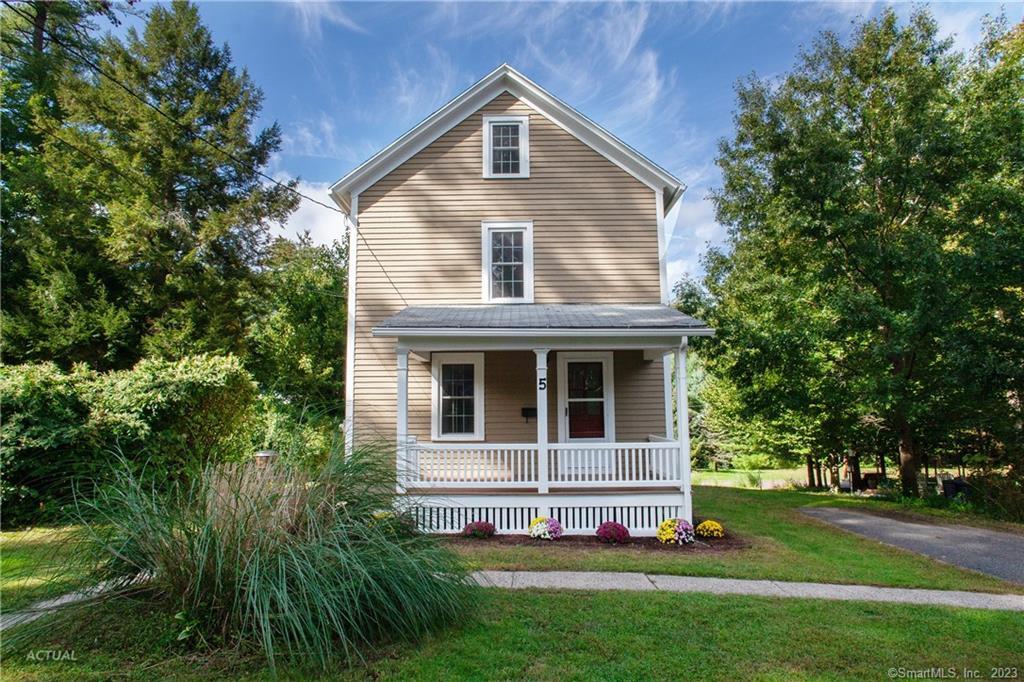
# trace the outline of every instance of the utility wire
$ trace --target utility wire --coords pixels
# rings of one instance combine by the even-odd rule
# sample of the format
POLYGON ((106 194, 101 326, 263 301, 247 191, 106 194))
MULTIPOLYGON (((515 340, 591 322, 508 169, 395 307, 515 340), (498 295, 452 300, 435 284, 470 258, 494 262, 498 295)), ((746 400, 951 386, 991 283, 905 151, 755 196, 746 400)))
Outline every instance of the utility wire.
MULTIPOLYGON (((263 172, 253 165, 239 158, 190 128, 187 124, 183 123, 157 106, 109 73, 103 68, 55 35, 44 26, 43 31, 49 38, 94 71, 101 75, 133 97, 171 122, 190 136, 201 141, 213 149, 267 181, 297 196, 321 207, 345 216, 344 211, 304 194, 288 184, 279 181, 263 172)), ((368 251, 381 269, 385 277, 405 305, 409 304, 374 251, 354 220, 350 219, 357 235, 361 238, 368 251)), ((2 0, 4 5, 27 21, 34 22, 32 17, 16 9, 15 4, 6 0, 2 0)))

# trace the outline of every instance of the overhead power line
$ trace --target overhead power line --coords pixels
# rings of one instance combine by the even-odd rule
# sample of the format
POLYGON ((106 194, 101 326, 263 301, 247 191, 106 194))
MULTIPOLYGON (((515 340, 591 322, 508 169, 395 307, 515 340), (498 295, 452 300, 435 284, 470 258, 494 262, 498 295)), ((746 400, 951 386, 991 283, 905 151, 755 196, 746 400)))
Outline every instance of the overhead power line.
MULTIPOLYGON (((199 140, 229 159, 267 181, 309 202, 344 216, 344 212, 337 208, 305 194, 291 186, 268 175, 252 164, 236 156, 192 129, 186 124, 171 115, 108 72, 93 60, 86 56, 44 27, 43 31, 53 43, 60 45, 70 54, 78 59, 81 63, 107 79, 131 96, 175 125, 192 138, 199 140)), ((381 269, 388 282, 405 305, 409 305, 407 301, 368 242, 355 221, 350 219, 357 234, 362 240, 368 251, 381 269)), ((7 0, 2 0, 3 4, 25 20, 32 22, 32 17, 16 8, 15 4, 7 0)))

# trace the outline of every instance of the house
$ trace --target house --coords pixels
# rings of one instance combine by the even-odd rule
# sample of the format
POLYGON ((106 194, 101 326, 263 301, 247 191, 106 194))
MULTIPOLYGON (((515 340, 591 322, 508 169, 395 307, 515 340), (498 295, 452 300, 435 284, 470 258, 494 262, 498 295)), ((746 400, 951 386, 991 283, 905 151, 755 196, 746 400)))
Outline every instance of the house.
POLYGON ((352 442, 382 438, 397 443, 396 470, 398 489, 411 496, 422 521, 441 532, 458 532, 469 520, 490 520, 503 532, 525 532, 532 517, 544 514, 559 518, 567 533, 592 533, 605 519, 623 522, 635 535, 653 534, 659 522, 669 516, 692 517, 685 370, 688 337, 713 334, 706 324, 669 308, 664 217, 685 190, 678 179, 507 65, 502 65, 332 186, 331 196, 346 215, 350 244, 346 433, 352 442), (673 373, 679 410, 673 410, 673 373))

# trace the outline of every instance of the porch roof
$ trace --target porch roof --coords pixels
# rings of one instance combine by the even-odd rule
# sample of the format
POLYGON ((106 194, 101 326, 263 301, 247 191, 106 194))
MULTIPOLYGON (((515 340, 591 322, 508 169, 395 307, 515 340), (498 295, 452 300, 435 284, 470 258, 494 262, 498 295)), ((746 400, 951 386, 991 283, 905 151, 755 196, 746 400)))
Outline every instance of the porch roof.
POLYGON ((482 305, 455 306, 425 305, 410 306, 381 322, 373 331, 374 336, 395 337, 414 335, 427 336, 448 334, 467 335, 495 335, 503 332, 522 333, 537 333, 550 336, 566 334, 583 335, 613 333, 618 336, 670 335, 674 336, 711 335, 714 331, 704 322, 662 304, 522 304, 482 305))

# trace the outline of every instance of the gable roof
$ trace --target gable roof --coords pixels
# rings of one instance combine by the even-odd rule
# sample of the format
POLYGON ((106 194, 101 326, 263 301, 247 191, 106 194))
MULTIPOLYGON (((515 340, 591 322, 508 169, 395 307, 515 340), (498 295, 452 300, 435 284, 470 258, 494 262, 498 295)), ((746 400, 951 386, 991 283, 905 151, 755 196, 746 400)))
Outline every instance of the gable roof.
POLYGON ((391 144, 357 167, 331 186, 331 197, 346 213, 350 213, 351 197, 359 194, 500 94, 508 92, 551 120, 653 190, 662 192, 665 214, 669 211, 685 190, 682 182, 633 148, 567 104, 552 95, 509 65, 503 64, 432 114, 391 144))

